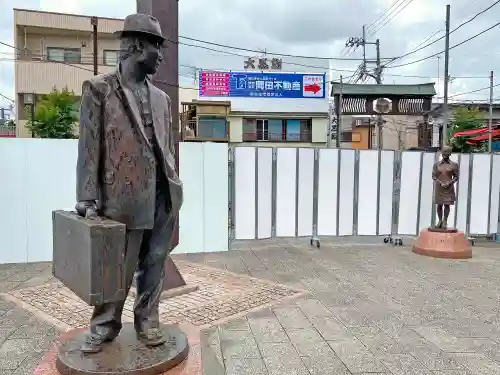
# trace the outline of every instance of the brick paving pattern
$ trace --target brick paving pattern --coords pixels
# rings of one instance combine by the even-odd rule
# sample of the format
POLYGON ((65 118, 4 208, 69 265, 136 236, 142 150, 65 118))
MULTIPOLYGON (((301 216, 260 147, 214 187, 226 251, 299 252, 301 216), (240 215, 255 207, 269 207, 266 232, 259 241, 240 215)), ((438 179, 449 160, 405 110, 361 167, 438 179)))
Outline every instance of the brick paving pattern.
MULTIPOLYGON (((202 326, 216 322, 286 297, 293 297, 301 292, 288 287, 274 283, 228 272, 198 264, 191 264, 180 261, 176 264, 188 284, 197 285, 199 290, 186 294, 166 299, 160 302, 160 321, 164 323, 185 323, 197 326, 202 326)), ((54 281, 48 284, 15 290, 7 293, 6 297, 15 302, 19 301, 27 309, 40 316, 47 316, 62 329, 79 328, 87 326, 92 313, 92 309, 58 281, 54 281)), ((128 322, 133 322, 133 313, 134 297, 128 297, 123 313, 123 321, 128 322)))
MULTIPOLYGON (((365 239, 323 241, 320 249, 310 248, 306 240, 249 242, 237 244, 239 251, 220 253, 182 255, 173 257, 181 267, 192 266, 215 274, 231 272, 284 285, 291 289, 307 289, 309 293, 293 299, 277 300, 268 306, 222 322, 208 323, 202 331, 201 346, 205 375, 329 375, 408 374, 431 375, 500 375, 500 253, 497 248, 474 247, 474 258, 470 260, 441 260, 416 255, 407 247, 390 247, 365 239)), ((10 302, 0 302, 0 375, 32 374, 29 370, 58 334, 54 327, 10 302)), ((0 266, 0 292, 12 292, 53 282, 50 276, 50 264, 0 266)))

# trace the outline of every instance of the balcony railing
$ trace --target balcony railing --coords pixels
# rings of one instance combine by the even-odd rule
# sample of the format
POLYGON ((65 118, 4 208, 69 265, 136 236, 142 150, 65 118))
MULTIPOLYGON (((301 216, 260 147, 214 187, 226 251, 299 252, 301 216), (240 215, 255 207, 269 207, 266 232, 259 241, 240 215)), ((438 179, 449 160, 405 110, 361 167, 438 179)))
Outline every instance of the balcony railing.
POLYGON ((182 130, 181 132, 183 141, 203 141, 222 142, 226 142, 229 140, 229 136, 221 137, 213 136, 209 136, 210 132, 210 129, 206 129, 206 131, 202 132, 200 130, 200 125, 203 126, 197 119, 192 119, 188 120, 181 120, 181 126, 182 130))
POLYGON ((12 138, 16 137, 16 127, 14 126, 0 126, 0 138, 12 138))
MULTIPOLYGON (((92 53, 82 53, 78 56, 62 61, 58 60, 52 60, 48 58, 47 54, 40 50, 24 50, 16 52, 16 59, 23 61, 38 61, 53 62, 65 64, 80 65, 93 65, 94 58, 92 53)), ((115 66, 117 62, 116 60, 110 60, 105 63, 103 54, 99 54, 98 59, 98 65, 103 66, 115 66)))
POLYGON ((312 143, 312 132, 308 131, 303 131, 299 133, 273 132, 263 131, 258 131, 254 132, 247 132, 243 133, 243 142, 297 142, 312 143))

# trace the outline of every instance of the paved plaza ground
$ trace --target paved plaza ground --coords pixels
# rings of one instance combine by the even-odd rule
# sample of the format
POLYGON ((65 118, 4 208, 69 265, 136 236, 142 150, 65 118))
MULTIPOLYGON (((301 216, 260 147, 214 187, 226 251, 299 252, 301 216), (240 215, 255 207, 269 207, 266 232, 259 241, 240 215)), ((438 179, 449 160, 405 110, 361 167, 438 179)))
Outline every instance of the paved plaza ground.
MULTIPOLYGON (((348 374, 491 375, 500 374, 500 248, 475 246, 472 260, 441 260, 414 255, 409 247, 394 247, 370 240, 352 239, 348 241, 323 241, 321 249, 311 248, 306 240, 256 241, 237 244, 239 250, 221 253, 177 255, 173 259, 181 264, 180 271, 193 273, 188 277, 203 283, 212 276, 215 284, 226 287, 200 286, 200 294, 220 305, 243 301, 226 286, 233 285, 242 293, 254 288, 249 304, 250 312, 220 306, 220 316, 239 312, 234 319, 210 320, 203 310, 192 308, 163 310, 181 316, 202 327, 201 340, 202 362, 205 375, 317 375, 348 374), (254 309, 261 301, 266 307, 254 309)), ((54 283, 49 263, 0 266, 0 322, 0 375, 30 375, 59 336, 62 327, 55 322, 66 318, 51 319, 49 312, 55 302, 45 297, 45 306, 38 307, 44 314, 6 297, 14 295, 32 305, 43 299, 43 285, 54 283)), ((204 309, 210 309, 204 300, 204 309)))

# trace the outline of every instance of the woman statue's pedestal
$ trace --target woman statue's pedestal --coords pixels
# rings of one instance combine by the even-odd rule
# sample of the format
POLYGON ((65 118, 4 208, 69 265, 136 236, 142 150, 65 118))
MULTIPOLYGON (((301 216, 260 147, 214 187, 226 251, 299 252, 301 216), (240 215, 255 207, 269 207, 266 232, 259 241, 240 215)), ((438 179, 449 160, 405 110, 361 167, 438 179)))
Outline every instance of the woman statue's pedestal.
POLYGON ((450 229, 434 228, 430 227, 421 231, 419 236, 413 246, 413 252, 418 254, 437 258, 454 259, 465 259, 472 258, 472 251, 470 243, 466 238, 463 232, 460 232, 456 229, 450 229))

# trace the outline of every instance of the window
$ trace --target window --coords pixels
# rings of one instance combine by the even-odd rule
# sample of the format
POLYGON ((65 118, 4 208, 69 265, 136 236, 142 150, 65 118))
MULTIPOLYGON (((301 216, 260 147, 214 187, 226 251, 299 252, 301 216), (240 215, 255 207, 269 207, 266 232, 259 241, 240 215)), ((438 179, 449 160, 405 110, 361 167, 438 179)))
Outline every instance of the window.
POLYGON ((118 60, 118 51, 114 50, 104 50, 103 53, 103 64, 107 66, 114 66, 117 64, 118 60))
POLYGON ((261 141, 265 140, 269 140, 269 121, 266 119, 257 119, 256 122, 256 139, 261 141))
POLYGON ((351 130, 346 130, 341 133, 340 141, 343 142, 353 142, 353 134, 351 130))
POLYGON ((255 141, 257 140, 256 133, 256 119, 253 119, 243 118, 243 124, 242 128, 243 134, 243 141, 255 141))
POLYGON ((74 63, 81 63, 81 50, 77 48, 61 48, 47 47, 47 57, 49 60, 65 62, 74 63))
POLYGON ((311 142, 311 119, 255 119, 243 118, 243 141, 280 141, 303 142, 311 142))
POLYGON ((225 118, 209 117, 199 117, 198 122, 198 132, 197 137, 201 138, 211 139, 209 138, 217 139, 223 139, 227 138, 227 131, 228 127, 225 118))

